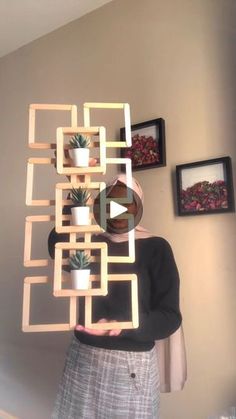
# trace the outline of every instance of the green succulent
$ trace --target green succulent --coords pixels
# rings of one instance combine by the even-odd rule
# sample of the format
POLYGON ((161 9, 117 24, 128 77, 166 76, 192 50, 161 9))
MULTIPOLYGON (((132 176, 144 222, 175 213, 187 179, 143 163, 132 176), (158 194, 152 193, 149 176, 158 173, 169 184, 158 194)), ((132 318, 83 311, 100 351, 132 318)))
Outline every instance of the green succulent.
POLYGON ((86 189, 82 189, 80 186, 78 189, 73 188, 71 194, 71 199, 76 206, 86 206, 86 204, 90 197, 90 195, 86 189))
POLYGON ((90 142, 89 138, 84 136, 80 134, 76 134, 71 138, 69 142, 73 149, 74 148, 87 148, 89 146, 90 142))
POLYGON ((69 259, 69 264, 71 269, 81 270, 86 268, 90 265, 91 261, 89 256, 88 255, 84 253, 84 251, 77 250, 75 254, 72 255, 69 259))

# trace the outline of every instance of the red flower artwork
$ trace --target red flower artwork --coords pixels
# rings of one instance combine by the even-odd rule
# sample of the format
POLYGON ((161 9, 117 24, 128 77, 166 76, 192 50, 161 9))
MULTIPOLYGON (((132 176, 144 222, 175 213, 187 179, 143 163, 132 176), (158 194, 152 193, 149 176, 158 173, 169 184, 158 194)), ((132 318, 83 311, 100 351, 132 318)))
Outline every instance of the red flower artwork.
POLYGON ((185 190, 181 189, 181 204, 183 211, 206 211, 220 209, 224 209, 228 208, 228 201, 226 184, 224 180, 219 180, 212 183, 205 181, 199 182, 190 187, 185 190))
POLYGON ((137 134, 132 137, 132 146, 125 151, 125 157, 132 159, 132 166, 137 166, 151 164, 155 163, 160 161, 160 153, 158 149, 158 144, 156 140, 152 136, 148 136, 142 135, 137 134))

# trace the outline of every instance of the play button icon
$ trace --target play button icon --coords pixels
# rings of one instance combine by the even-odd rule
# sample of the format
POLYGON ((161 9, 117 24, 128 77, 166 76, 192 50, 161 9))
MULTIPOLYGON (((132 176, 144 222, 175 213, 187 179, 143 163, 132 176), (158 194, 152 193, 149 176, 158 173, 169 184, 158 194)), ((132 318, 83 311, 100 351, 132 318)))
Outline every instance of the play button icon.
POLYGON ((110 218, 114 218, 124 213, 125 212, 127 212, 127 208, 119 204, 114 201, 110 201, 110 218))
POLYGON ((130 188, 126 187, 126 185, 120 182, 113 186, 107 187, 98 194, 94 201, 93 210, 95 220, 100 227, 104 230, 111 233, 118 234, 126 233, 134 229, 139 223, 143 213, 143 209, 141 200, 135 191, 130 188))

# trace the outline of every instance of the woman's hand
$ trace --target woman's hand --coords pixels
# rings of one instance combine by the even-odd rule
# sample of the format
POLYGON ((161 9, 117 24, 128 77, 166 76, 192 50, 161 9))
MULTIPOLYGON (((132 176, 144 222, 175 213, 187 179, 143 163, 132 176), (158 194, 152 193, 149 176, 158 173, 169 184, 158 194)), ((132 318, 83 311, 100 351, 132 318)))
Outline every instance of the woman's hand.
MULTIPOLYGON (((86 328, 83 326, 78 324, 75 328, 75 330, 77 330, 81 332, 87 333, 91 335, 98 336, 117 336, 121 333, 121 329, 104 330, 98 329, 94 329, 86 328)), ((104 318, 103 318, 98 321, 98 323, 116 322, 116 320, 108 320, 104 318)))

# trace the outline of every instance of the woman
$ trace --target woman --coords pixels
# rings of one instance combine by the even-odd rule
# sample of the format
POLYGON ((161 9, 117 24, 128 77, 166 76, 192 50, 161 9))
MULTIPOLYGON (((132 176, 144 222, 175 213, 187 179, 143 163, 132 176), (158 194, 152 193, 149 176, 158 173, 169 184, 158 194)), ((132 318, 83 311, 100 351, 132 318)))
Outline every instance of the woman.
MULTIPOLYGON (((83 304, 80 304, 81 314, 79 318, 80 322, 76 327, 73 340, 67 354, 66 362, 52 418, 56 419, 94 419, 116 419, 120 418, 145 419, 159 419, 160 415, 159 395, 160 391, 159 374, 155 341, 161 339, 165 339, 178 330, 181 324, 181 315, 179 307, 179 277, 172 251, 166 240, 153 236, 139 225, 135 229, 135 252, 136 258, 135 263, 109 264, 109 273, 134 273, 138 275, 139 328, 130 330, 96 330, 85 328, 82 320, 84 309, 83 304)), ((120 283, 114 282, 109 283, 108 295, 104 297, 93 297, 93 317, 97 322, 129 320, 130 314, 130 293, 128 281, 120 283)), ((128 234, 119 232, 125 230, 127 221, 113 218, 109 221, 107 233, 93 237, 93 241, 107 241, 109 255, 127 255, 127 246, 128 234)), ((125 176, 121 174, 111 182, 110 197, 121 197, 126 196, 125 176)), ((139 211, 140 200, 127 206, 127 212, 135 215, 139 211)), ((141 188, 137 181, 133 179, 133 189, 143 202, 143 196, 141 188)), ((67 240, 67 237, 57 238, 55 234, 49 241, 49 247, 51 254, 55 241, 67 240)))

